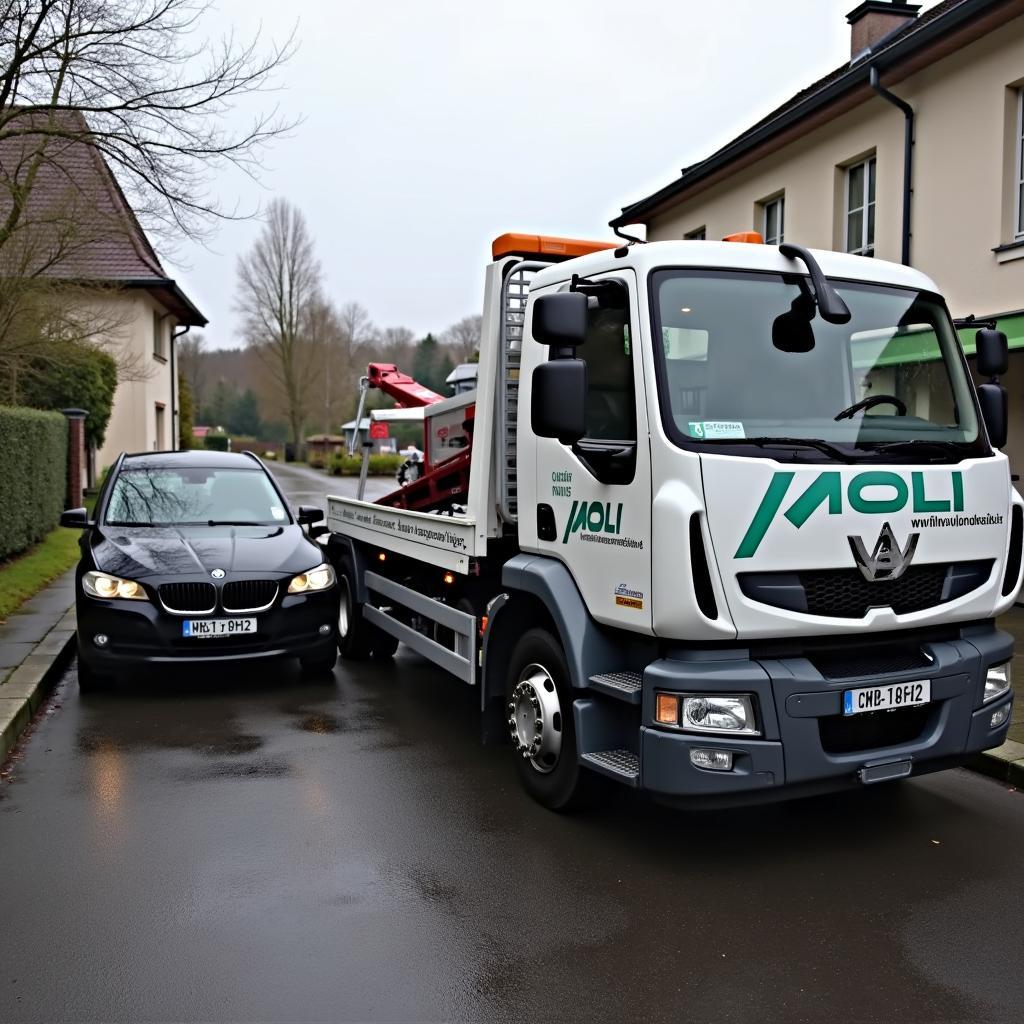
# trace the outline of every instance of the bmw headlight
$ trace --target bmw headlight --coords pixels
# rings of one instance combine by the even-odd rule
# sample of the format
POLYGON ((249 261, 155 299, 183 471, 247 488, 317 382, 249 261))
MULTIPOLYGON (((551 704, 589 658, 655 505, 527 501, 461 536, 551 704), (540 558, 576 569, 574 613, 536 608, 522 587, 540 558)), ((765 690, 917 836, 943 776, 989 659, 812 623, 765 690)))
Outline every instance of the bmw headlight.
POLYGON ((286 591, 290 594, 304 593, 322 591, 332 586, 335 582, 335 573, 332 567, 326 563, 322 563, 316 567, 293 577, 286 591))
POLYGON ((1005 694, 1011 687, 1012 682, 1010 662, 996 666, 992 666, 988 669, 985 682, 984 699, 985 703, 1005 694))
POLYGON ((122 578, 98 571, 89 571, 82 576, 82 586, 86 594, 92 597, 106 599, 148 600, 148 596, 142 585, 135 581, 122 578))

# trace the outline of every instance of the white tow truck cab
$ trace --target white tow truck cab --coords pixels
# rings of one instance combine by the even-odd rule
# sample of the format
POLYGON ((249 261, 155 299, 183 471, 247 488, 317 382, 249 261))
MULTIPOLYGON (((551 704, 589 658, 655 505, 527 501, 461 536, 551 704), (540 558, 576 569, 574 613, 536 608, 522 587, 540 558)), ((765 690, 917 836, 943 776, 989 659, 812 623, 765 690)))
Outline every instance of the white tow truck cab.
POLYGON ((508 736, 526 789, 553 809, 573 804, 597 773, 678 804, 752 801, 889 780, 949 767, 1004 741, 1010 719, 1012 638, 993 624, 1020 588, 1024 502, 1013 489, 1005 455, 1006 399, 997 379, 1007 366, 1006 338, 988 327, 976 333, 977 372, 991 382, 974 387, 956 330, 934 282, 911 268, 844 254, 734 242, 665 242, 628 246, 509 234, 497 240, 487 272, 477 390, 449 400, 419 399, 427 430, 425 475, 376 503, 330 497, 328 546, 343 588, 339 643, 344 657, 389 656, 401 641, 479 690, 485 737, 508 736), (428 450, 439 431, 459 437, 456 453, 434 460, 428 450))

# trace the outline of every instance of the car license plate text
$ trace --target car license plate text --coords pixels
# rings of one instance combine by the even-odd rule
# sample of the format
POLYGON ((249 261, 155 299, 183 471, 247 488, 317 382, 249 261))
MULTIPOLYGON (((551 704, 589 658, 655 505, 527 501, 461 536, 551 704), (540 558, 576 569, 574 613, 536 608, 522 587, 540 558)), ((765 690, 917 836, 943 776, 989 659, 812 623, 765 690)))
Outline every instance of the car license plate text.
POLYGON ((256 618, 235 618, 231 619, 211 619, 185 620, 182 624, 182 636, 186 638, 206 638, 255 633, 257 622, 256 618))
POLYGON ((930 680, 914 681, 848 690, 843 694, 843 714, 847 716, 867 712, 920 705, 930 702, 930 680))

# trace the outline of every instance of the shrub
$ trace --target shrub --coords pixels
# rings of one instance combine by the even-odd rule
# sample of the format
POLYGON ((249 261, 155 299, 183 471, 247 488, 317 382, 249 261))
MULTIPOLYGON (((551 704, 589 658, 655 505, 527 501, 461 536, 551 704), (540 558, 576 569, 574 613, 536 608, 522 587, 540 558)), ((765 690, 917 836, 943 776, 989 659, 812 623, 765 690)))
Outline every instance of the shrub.
MULTIPOLYGON (((358 476, 361 470, 362 456, 350 456, 346 454, 334 454, 329 459, 327 468, 331 475, 340 476, 358 476)), ((404 460, 402 456, 388 454, 370 455, 368 474, 374 476, 395 476, 404 460)))
POLYGON ((67 422, 63 414, 17 407, 0 407, 0 478, 3 488, 2 513, 0 517, 0 558, 5 558, 27 549, 56 527, 63 509, 67 486, 67 422))
POLYGON ((212 432, 207 434, 203 440, 203 447, 208 450, 226 452, 228 448, 229 437, 226 433, 212 432))

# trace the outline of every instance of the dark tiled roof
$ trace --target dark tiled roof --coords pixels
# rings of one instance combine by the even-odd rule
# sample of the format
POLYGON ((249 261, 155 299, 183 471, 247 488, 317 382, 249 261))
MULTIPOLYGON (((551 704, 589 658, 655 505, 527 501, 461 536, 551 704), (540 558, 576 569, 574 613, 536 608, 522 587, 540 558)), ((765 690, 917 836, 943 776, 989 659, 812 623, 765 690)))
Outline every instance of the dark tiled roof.
POLYGON ((684 191, 690 186, 789 124, 791 115, 800 112, 806 115, 833 99, 834 87, 841 86, 844 78, 849 80, 844 92, 862 85, 867 81, 869 67, 891 51, 912 49, 918 44, 926 46, 947 15, 971 13, 968 9, 986 10, 998 6, 1004 0, 943 0, 938 4, 876 44, 869 55, 844 64, 797 93, 705 160, 682 169, 680 177, 657 192, 623 208, 622 214, 611 221, 612 226, 631 224, 630 217, 640 217, 684 191))
MULTIPOLYGON (((205 319, 166 273, 118 183, 99 151, 88 143, 88 127, 80 112, 60 111, 55 120, 55 133, 43 128, 46 114, 38 112, 17 115, 4 126, 4 133, 23 131, 0 139, 0 170, 6 180, 25 183, 42 138, 46 138, 43 161, 37 167, 18 230, 4 248, 4 262, 9 273, 14 260, 19 272, 67 279, 109 282, 151 288, 178 310, 174 310, 184 322, 205 323, 205 319)), ((10 209, 10 196, 0 194, 0 217, 10 209)))

